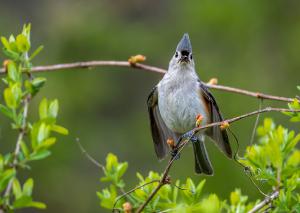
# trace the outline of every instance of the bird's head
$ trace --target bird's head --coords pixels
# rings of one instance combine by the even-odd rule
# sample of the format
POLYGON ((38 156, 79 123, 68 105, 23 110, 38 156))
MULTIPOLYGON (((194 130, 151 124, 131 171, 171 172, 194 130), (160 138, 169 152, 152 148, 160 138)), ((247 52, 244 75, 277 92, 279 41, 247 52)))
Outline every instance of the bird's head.
POLYGON ((186 33, 185 33, 180 41, 177 46, 175 53, 170 62, 170 67, 177 68, 192 68, 194 67, 194 63, 193 59, 191 41, 190 43, 189 35, 186 33))

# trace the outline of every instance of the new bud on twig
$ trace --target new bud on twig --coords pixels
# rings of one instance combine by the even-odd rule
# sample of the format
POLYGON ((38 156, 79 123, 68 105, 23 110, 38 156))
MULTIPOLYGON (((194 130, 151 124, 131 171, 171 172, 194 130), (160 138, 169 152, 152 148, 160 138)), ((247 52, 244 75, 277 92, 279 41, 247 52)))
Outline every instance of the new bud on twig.
POLYGON ((171 178, 168 174, 164 180, 164 184, 171 184, 171 178))
POLYGON ((125 202, 122 206, 125 213, 131 213, 132 211, 132 206, 129 202, 125 202))
POLYGON ((142 55, 138 54, 140 55, 131 56, 128 60, 128 62, 132 65, 136 64, 137 63, 144 62, 146 59, 147 58, 143 55, 142 55))
POLYGON ((223 130, 227 129, 230 125, 229 124, 227 121, 223 121, 221 125, 220 124, 220 129, 223 130))
POLYGON ((10 62, 10 60, 4 60, 3 64, 4 70, 6 73, 8 69, 7 70, 8 65, 10 62))
POLYGON ((216 78, 211 78, 208 82, 207 84, 212 85, 217 85, 218 83, 218 79, 216 78))
POLYGON ((173 139, 169 138, 167 141, 167 143, 172 150, 175 148, 175 143, 173 139))
POLYGON ((199 113, 196 117, 196 127, 200 127, 203 119, 203 116, 200 114, 199 113))

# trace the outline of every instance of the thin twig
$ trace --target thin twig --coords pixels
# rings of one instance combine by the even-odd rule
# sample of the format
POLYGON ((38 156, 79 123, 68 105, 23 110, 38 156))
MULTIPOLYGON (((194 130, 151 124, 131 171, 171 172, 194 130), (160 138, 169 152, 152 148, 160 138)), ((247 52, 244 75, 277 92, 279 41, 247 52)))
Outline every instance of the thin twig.
MULTIPOLYGON (((20 131, 18 137, 14 153, 13 168, 16 169, 18 164, 18 156, 20 152, 21 143, 22 143, 24 135, 26 134, 26 130, 27 118, 28 114, 29 102, 31 98, 31 95, 27 95, 24 99, 23 118, 20 131)), ((10 193, 12 189, 13 179, 11 179, 8 184, 5 191, 4 196, 5 197, 9 197, 10 193)))
POLYGON ((279 196, 279 191, 277 190, 275 191, 274 191, 271 195, 267 197, 261 202, 254 206, 248 213, 253 213, 257 212, 262 209, 262 208, 270 203, 279 196))
POLYGON ((129 195, 130 194, 138 189, 139 189, 150 184, 155 183, 161 181, 159 180, 153 180, 151 181, 141 185, 137 186, 134 188, 128 191, 123 193, 122 195, 118 196, 114 203, 112 211, 114 212, 115 208, 115 207, 120 199, 121 199, 125 196, 129 195))
POLYGON ((221 90, 229 92, 236 93, 240 94, 257 98, 261 99, 265 99, 281 101, 286 102, 291 102, 295 99, 294 98, 290 98, 277 96, 266 94, 258 92, 254 92, 237 88, 230 87, 221 85, 217 85, 207 84, 205 85, 210 88, 215 89, 221 90))
MULTIPOLYGON (((111 66, 126 67, 130 67, 141 70, 159 73, 164 74, 167 70, 160 68, 156 67, 138 63, 133 64, 126 61, 88 61, 84 62, 79 62, 60 64, 41 66, 32 67, 30 72, 41 72, 56 71, 69 69, 84 68, 91 68, 103 66, 111 66)), ((259 92, 254 92, 237 88, 220 85, 209 84, 202 82, 209 88, 240 94, 257 98, 261 99, 265 99, 281 101, 286 102, 292 102, 293 98, 282 97, 278 96, 270 95, 259 92)), ((0 74, 4 74, 6 69, 0 69, 0 74)))
MULTIPOLYGON (((232 123, 251 116, 262 113, 274 111, 277 112, 300 112, 300 110, 295 110, 283 108, 276 108, 268 107, 263 109, 244 114, 233 118, 224 120, 225 121, 217 122, 198 127, 190 131, 191 132, 190 137, 186 139, 183 143, 179 143, 178 152, 177 150, 176 155, 171 157, 163 173, 159 183, 158 185, 152 192, 142 205, 137 209, 136 213, 139 213, 143 211, 143 210, 158 192, 163 185, 170 183, 169 176, 168 176, 170 168, 177 157, 189 141, 189 139, 199 132, 199 131, 215 126, 219 126, 225 123, 225 122, 230 123, 232 123)), ((268 198, 266 197, 265 201, 268 198)), ((270 199, 269 196, 268 199, 270 199)))
MULTIPOLYGON (((258 125, 260 114, 257 114, 254 126, 252 132, 251 138, 250 140, 250 144, 248 145, 252 146, 254 139, 256 131, 256 129, 258 125)), ((258 110, 261 110, 263 102, 263 99, 260 99, 259 102, 259 106, 258 110)))
POLYGON ((81 151, 88 159, 89 160, 95 165, 99 168, 103 170, 104 174, 105 172, 105 167, 92 157, 83 147, 80 142, 79 138, 76 138, 76 142, 77 142, 79 147, 81 151))

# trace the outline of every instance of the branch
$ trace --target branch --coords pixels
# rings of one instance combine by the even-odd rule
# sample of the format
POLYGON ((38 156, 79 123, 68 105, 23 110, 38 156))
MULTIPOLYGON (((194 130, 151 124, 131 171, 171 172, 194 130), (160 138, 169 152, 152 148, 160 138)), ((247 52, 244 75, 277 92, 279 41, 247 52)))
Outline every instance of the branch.
MULTIPOLYGON (((24 99, 24 100, 23 119, 19 135, 17 141, 14 153, 14 157, 13 164, 12 168, 16 169, 18 164, 18 156, 20 152, 20 147, 23 140, 23 138, 26 133, 26 128, 27 118, 28 114, 29 102, 31 98, 31 95, 27 95, 24 99)), ((9 196, 12 189, 13 179, 11 179, 7 186, 6 191, 5 189, 4 197, 9 196)))
MULTIPOLYGON (((56 71, 69 69, 84 68, 91 68, 103 66, 131 67, 137 69, 146 71, 159 73, 164 74, 167 70, 160 68, 156 67, 142 64, 138 63, 130 63, 127 61, 88 61, 84 62, 79 62, 60 64, 41 66, 32 67, 30 72, 39 72, 56 71)), ((282 97, 278 96, 270 95, 258 92, 254 92, 237 88, 220 85, 216 85, 205 83, 204 84, 209 88, 240 94, 253 97, 261 99, 265 99, 281 101, 286 102, 292 102, 293 98, 282 97)), ((0 74, 5 74, 5 68, 0 69, 0 74)))
POLYGON ((262 208, 270 203, 279 196, 279 191, 275 190, 277 191, 274 191, 271 195, 267 197, 261 202, 254 206, 248 213, 253 213, 257 212, 262 209, 262 208))
POLYGON ((248 117, 262 113, 275 111, 273 112, 300 112, 300 110, 295 110, 283 108, 274 108, 268 107, 263 109, 244 114, 233 118, 224 120, 224 121, 212 123, 210 124, 195 128, 189 132, 193 132, 192 133, 189 138, 188 138, 182 143, 178 145, 181 145, 177 148, 178 150, 176 154, 176 155, 171 157, 165 169, 158 185, 152 192, 143 204, 137 209, 136 213, 139 213, 143 211, 143 210, 153 198, 157 193, 163 185, 171 183, 170 182, 170 178, 168 175, 171 167, 177 157, 189 141, 190 138, 200 131, 214 126, 220 126, 224 124, 224 123, 228 123, 229 124, 240 120, 248 117))

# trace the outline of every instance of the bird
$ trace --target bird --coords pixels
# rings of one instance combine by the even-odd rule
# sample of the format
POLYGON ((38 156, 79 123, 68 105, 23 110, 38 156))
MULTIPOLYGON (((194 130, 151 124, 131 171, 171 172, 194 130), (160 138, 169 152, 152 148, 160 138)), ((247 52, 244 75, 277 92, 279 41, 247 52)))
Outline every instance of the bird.
POLYGON ((156 154, 159 160, 164 159, 171 150, 166 140, 172 140, 177 141, 181 138, 189 138, 193 145, 193 149, 195 161, 195 172, 198 174, 213 175, 213 168, 206 149, 204 141, 207 135, 214 143, 227 157, 232 158, 232 153, 226 128, 222 130, 219 126, 214 126, 194 135, 191 130, 196 127, 196 117, 201 115, 201 125, 206 125, 210 123, 224 121, 218 106, 216 100, 208 89, 201 81, 196 71, 191 42, 188 33, 185 33, 177 46, 176 50, 169 63, 168 70, 158 84, 153 88, 148 97, 147 102, 152 137, 156 154))

